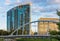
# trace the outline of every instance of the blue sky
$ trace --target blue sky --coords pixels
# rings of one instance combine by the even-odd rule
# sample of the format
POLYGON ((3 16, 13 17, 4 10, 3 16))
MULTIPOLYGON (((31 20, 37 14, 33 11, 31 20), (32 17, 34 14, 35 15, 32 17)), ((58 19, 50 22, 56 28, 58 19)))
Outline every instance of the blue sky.
MULTIPOLYGON (((7 18, 6 14, 7 16, 7 11, 12 8, 22 3, 31 3, 32 4, 31 7, 31 12, 32 16, 30 16, 35 18, 32 18, 32 21, 37 20, 42 17, 49 18, 58 18, 58 16, 56 14, 56 9, 60 9, 60 0, 0 0, 0 29, 6 30, 7 26, 6 28, 7 24, 6 26, 7 23, 6 16, 7 18)), ((33 26, 32 30, 34 28, 33 26)))

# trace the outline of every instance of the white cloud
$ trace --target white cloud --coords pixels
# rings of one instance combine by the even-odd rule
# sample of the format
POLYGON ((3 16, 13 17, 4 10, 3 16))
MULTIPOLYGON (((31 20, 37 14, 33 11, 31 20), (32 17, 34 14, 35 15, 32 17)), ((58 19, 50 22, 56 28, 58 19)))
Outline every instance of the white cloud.
POLYGON ((53 0, 55 4, 56 3, 60 3, 60 0, 53 0))
MULTIPOLYGON (((3 17, 2 13, 0 16, 1 21, 0 19, 0 29, 6 30, 6 18, 7 17, 3 17), (3 20, 4 20, 4 21, 3 22, 3 20)), ((5 14, 3 15, 5 16, 5 14)))
POLYGON ((60 9, 60 5, 51 5, 43 6, 39 6, 39 4, 33 4, 32 7, 32 12, 36 13, 40 12, 39 13, 51 12, 56 12, 56 9, 60 9))
POLYGON ((38 13, 39 11, 39 14, 41 10, 44 10, 44 7, 40 6, 37 4, 32 4, 32 12, 38 13))
POLYGON ((24 0, 24 2, 28 3, 32 2, 32 0, 24 0))
POLYGON ((60 4, 60 0, 48 0, 48 2, 47 0, 48 4, 60 4))
POLYGON ((10 0, 5 0, 5 5, 10 5, 10 3, 11 5, 10 0))
POLYGON ((56 8, 57 8, 59 7, 51 6, 47 6, 43 7, 45 6, 40 6, 37 4, 33 4, 32 7, 32 20, 33 18, 32 22, 33 21, 37 20, 41 17, 45 18, 43 17, 48 18, 46 17, 51 18, 57 18, 58 16, 56 14, 56 8), (55 13, 55 14, 54 15, 54 13, 55 13))
POLYGON ((16 0, 16 4, 17 3, 21 2, 21 0, 16 0))
POLYGON ((16 2, 20 2, 20 0, 16 0, 16 2))
POLYGON ((3 8, 1 7, 0 7, 1 10, 3 8))
POLYGON ((44 13, 39 17, 48 18, 58 18, 57 14, 55 13, 44 13))
POLYGON ((27 3, 32 3, 32 1, 30 0, 16 0, 15 4, 20 4, 18 3, 22 4, 27 3))

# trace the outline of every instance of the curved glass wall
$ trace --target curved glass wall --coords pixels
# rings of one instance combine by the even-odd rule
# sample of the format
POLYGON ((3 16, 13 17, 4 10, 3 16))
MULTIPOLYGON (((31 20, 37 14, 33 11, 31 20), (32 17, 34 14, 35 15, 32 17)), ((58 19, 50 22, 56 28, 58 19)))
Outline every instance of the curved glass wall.
POLYGON ((30 22, 30 5, 28 4, 27 5, 20 5, 20 6, 15 7, 9 10, 9 11, 7 12, 7 29, 8 31, 16 30, 17 28, 20 28, 21 31, 20 32, 18 31, 20 34, 29 34, 30 29, 29 29, 30 28, 30 25, 27 25, 23 27, 19 27, 22 26, 27 23, 30 22), (24 31, 26 31, 26 33, 24 31), (21 33, 20 32, 21 32, 21 33))

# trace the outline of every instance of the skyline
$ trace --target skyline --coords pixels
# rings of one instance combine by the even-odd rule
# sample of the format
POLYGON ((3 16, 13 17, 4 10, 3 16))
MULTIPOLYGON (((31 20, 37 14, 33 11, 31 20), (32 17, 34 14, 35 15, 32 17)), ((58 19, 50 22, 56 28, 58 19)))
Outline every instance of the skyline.
MULTIPOLYGON (((58 18, 57 14, 56 13, 56 9, 60 9, 60 0, 0 0, 0 29, 6 30, 7 26, 6 28, 7 21, 6 23, 7 19, 6 21, 7 13, 7 11, 12 8, 19 5, 21 3, 32 3, 31 8, 32 12, 31 10, 32 17, 35 17, 31 19, 34 19, 31 21, 37 20, 41 17, 50 18, 58 18)), ((33 26, 32 30, 34 28, 33 26)))

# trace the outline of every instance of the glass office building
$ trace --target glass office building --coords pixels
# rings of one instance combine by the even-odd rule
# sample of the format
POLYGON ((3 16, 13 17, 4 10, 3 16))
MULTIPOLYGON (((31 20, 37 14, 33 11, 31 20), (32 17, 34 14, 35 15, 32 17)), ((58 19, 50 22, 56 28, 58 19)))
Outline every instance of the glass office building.
POLYGON ((19 27, 22 26, 25 24, 30 22, 30 4, 25 4, 27 5, 20 5, 15 7, 11 9, 7 12, 7 29, 8 31, 17 30, 15 29, 20 28, 22 31, 25 30, 27 35, 28 33, 29 35, 30 29, 30 24, 23 26, 25 27, 19 27))

